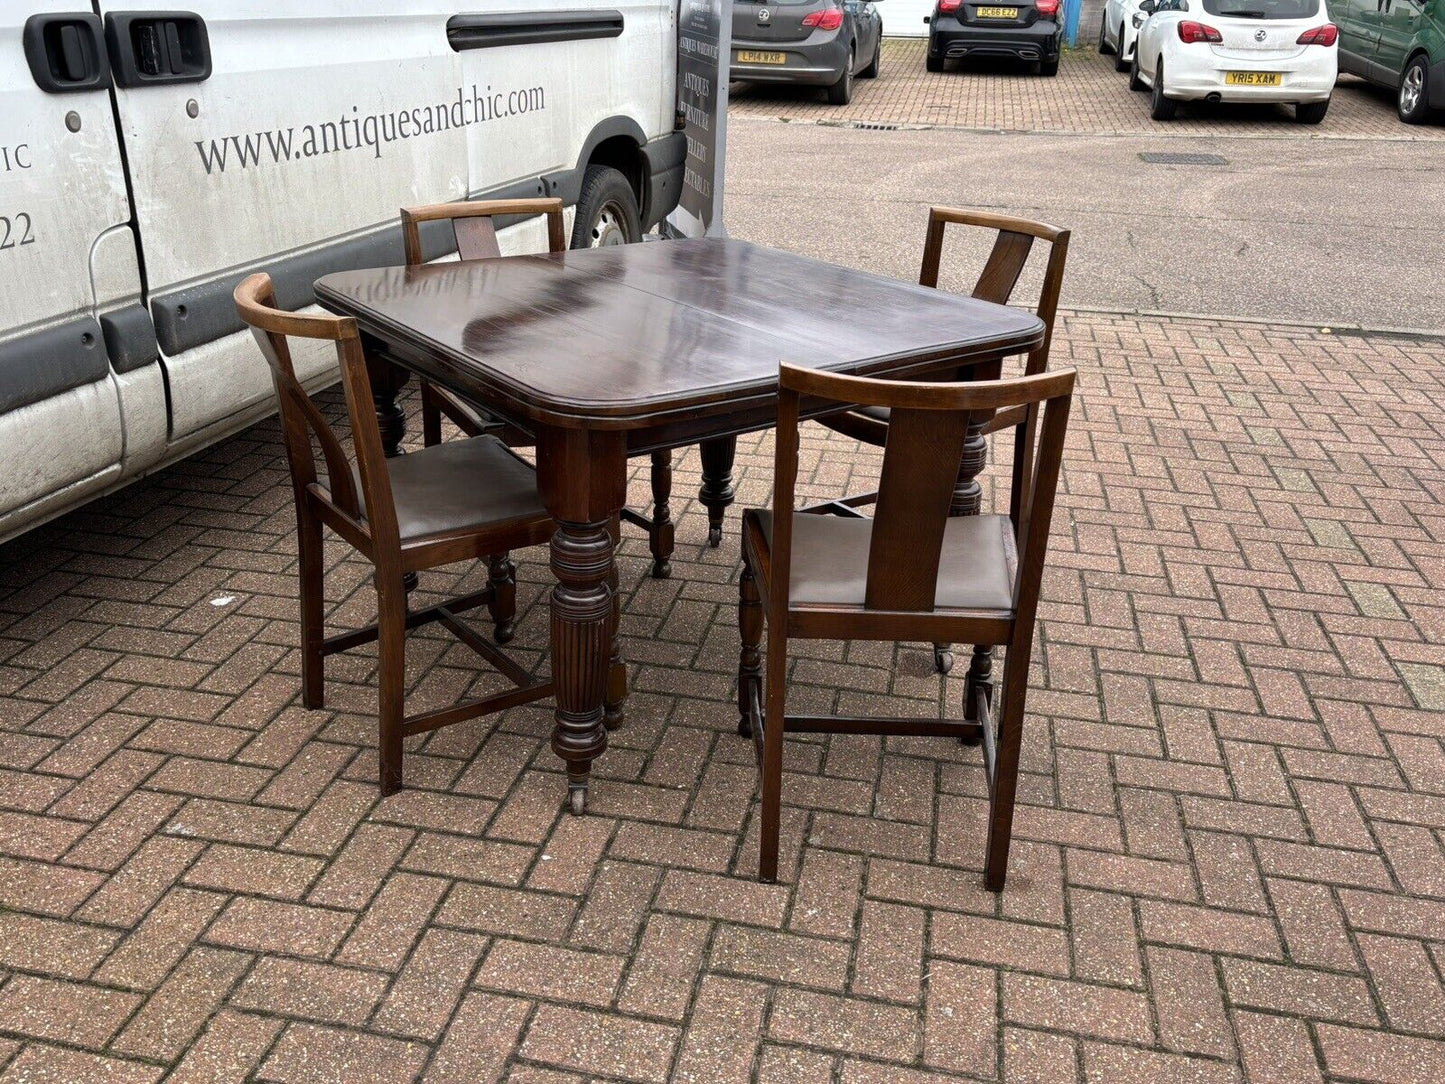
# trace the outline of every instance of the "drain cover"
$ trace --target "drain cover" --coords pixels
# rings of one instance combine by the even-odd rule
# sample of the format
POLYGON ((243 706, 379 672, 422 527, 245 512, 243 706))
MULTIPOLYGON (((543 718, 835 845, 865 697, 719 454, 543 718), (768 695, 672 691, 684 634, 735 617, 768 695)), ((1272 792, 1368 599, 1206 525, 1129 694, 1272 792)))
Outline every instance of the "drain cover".
POLYGON ((1156 164, 1187 165, 1224 165, 1228 162, 1223 156, 1207 153, 1145 152, 1141 152, 1138 157, 1145 162, 1156 164))

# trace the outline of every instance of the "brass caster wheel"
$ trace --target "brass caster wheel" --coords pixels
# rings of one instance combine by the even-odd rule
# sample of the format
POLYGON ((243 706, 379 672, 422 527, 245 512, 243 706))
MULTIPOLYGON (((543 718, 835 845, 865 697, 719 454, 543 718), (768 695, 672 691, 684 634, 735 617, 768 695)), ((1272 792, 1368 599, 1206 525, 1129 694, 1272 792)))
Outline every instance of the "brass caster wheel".
POLYGON ((721 527, 709 527, 708 544, 711 548, 718 548, 722 540, 723 532, 721 527))
POLYGON ((934 667, 936 672, 942 675, 949 674, 954 664, 954 656, 951 650, 946 646, 934 645, 934 667))
POLYGON ((515 632, 515 623, 512 621, 506 621, 497 624, 494 631, 494 640, 499 645, 504 645, 510 642, 514 638, 515 632))
POLYGON ((751 738, 753 734, 751 719, 746 716, 741 717, 737 726, 737 732, 740 737, 747 738, 751 738))
POLYGON ((666 579, 670 577, 671 571, 671 565, 669 560, 654 560, 651 572, 652 579, 666 579))
POLYGON ((586 813, 587 803, 587 791, 584 786, 569 787, 569 808, 572 815, 581 816, 586 813))

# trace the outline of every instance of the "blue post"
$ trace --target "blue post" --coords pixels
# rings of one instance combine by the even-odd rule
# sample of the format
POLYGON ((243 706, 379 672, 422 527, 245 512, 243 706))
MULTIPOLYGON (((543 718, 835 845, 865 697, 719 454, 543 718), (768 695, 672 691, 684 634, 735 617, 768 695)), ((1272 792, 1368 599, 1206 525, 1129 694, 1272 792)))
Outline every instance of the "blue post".
POLYGON ((1082 0, 1064 0, 1065 18, 1064 38, 1067 44, 1071 47, 1077 45, 1078 27, 1082 5, 1082 0))

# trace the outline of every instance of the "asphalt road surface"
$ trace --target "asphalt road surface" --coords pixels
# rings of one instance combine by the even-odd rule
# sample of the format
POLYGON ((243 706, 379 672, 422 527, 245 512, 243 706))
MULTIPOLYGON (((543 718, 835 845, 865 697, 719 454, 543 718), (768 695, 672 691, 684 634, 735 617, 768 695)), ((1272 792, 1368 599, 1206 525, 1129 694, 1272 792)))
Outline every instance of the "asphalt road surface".
MULTIPOLYGON (((1445 166, 1440 145, 1390 140, 1215 138, 988 133, 951 130, 879 131, 730 117, 726 220, 732 235, 901 278, 917 277, 928 204, 982 207, 1048 221, 1073 230, 1062 304, 1122 311, 1156 311, 1264 318, 1324 326, 1445 330, 1445 166), (1212 154, 1226 159, 1223 165, 1167 165, 1144 161, 1145 152, 1212 154)), ((960 269, 945 286, 966 289, 983 253, 961 245, 947 260, 960 269)))

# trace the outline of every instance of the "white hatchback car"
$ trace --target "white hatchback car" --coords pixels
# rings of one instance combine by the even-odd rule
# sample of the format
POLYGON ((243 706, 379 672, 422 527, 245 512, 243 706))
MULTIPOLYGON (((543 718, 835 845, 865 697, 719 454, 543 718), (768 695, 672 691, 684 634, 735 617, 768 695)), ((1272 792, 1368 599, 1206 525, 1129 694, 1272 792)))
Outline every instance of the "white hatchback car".
POLYGON ((1129 70, 1134 55, 1139 29, 1144 19, 1135 20, 1134 16, 1143 14, 1144 5, 1150 0, 1106 0, 1101 22, 1098 49, 1100 54, 1114 53, 1116 70, 1122 72, 1129 70))
POLYGON ((1152 89, 1151 116, 1158 121, 1174 117, 1179 101, 1293 103, 1298 122, 1316 125, 1324 118, 1338 73, 1337 27, 1331 23, 1323 0, 1146 0, 1131 75, 1131 89, 1152 89))

